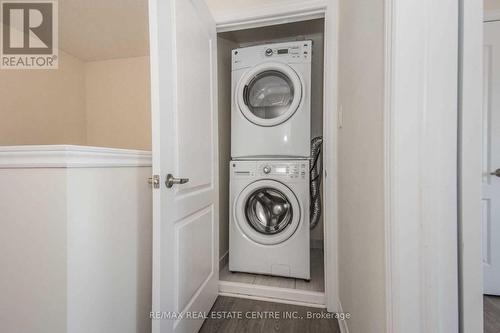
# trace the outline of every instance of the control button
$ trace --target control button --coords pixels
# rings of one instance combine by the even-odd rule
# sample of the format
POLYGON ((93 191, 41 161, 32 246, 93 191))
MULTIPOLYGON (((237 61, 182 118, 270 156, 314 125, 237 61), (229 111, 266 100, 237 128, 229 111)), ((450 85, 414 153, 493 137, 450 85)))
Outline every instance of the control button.
POLYGON ((266 56, 270 56, 273 55, 273 50, 269 48, 265 51, 266 56))
POLYGON ((269 174, 271 171, 271 167, 267 166, 266 165, 263 169, 263 171, 265 174, 269 174))

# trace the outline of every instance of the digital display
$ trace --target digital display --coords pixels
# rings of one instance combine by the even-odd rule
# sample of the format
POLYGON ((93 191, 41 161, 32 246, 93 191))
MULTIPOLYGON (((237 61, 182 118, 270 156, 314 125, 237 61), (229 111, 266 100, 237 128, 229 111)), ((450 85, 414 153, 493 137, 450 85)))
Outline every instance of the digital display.
POLYGON ((288 54, 288 49, 278 49, 277 53, 280 54, 288 54))
POLYGON ((287 169, 286 167, 275 167, 274 170, 277 173, 286 173, 287 169))

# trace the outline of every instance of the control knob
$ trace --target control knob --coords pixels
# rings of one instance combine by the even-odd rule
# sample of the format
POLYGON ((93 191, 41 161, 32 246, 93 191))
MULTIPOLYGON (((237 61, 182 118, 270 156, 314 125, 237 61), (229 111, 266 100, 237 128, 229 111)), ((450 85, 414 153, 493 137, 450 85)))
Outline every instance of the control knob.
POLYGON ((266 174, 269 174, 271 172, 271 168, 270 166, 266 166, 263 168, 263 172, 266 174))
POLYGON ((267 48, 265 52, 266 56, 271 56, 273 54, 273 50, 271 48, 267 48))

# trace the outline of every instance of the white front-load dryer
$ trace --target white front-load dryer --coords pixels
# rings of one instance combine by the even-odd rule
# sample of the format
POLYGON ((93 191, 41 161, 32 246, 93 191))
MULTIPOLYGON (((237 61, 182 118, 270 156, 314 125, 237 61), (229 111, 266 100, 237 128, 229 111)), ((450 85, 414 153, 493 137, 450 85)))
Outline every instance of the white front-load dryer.
POLYGON ((229 251, 229 271, 234 272, 243 272, 299 278, 310 280, 310 257, 309 196, 309 162, 305 160, 259 161, 245 161, 230 161, 230 214, 229 251))
POLYGON ((262 45, 240 48, 232 50, 232 89, 231 134, 231 155, 233 159, 309 158, 310 149, 311 103, 310 99, 311 83, 311 41, 300 41, 262 45))

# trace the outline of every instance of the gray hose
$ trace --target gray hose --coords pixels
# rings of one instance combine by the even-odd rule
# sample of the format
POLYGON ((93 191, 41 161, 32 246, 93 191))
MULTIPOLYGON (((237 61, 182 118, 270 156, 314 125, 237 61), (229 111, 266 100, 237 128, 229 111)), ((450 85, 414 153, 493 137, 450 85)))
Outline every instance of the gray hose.
POLYGON ((310 230, 316 227, 320 220, 321 214, 321 193, 320 189, 322 176, 322 161, 321 150, 323 141, 323 137, 316 137, 311 140, 311 149, 310 172, 310 230))

